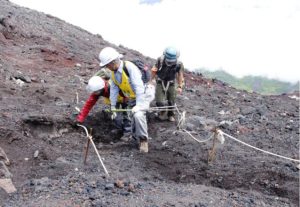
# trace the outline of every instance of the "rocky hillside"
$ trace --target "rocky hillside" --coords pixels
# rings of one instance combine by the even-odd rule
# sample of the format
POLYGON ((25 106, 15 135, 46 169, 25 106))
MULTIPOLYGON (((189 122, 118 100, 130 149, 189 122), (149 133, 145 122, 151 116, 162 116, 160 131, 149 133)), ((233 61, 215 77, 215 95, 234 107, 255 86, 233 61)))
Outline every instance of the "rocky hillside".
POLYGON ((82 107, 88 95, 85 89, 86 82, 98 69, 98 53, 104 46, 113 46, 125 55, 125 59, 141 58, 152 65, 154 60, 143 56, 139 52, 107 42, 98 35, 94 35, 55 17, 17 6, 6 0, 0 0, 0 118, 0 206, 167 206, 252 206, 299 206, 299 163, 270 155, 250 148, 226 136, 223 144, 214 139, 205 140, 212 135, 211 129, 218 128, 229 135, 258 148, 299 161, 299 94, 274 96, 264 96, 235 89, 217 80, 206 79, 193 73, 185 73, 186 87, 183 94, 177 97, 177 103, 180 113, 186 112, 184 126, 179 128, 173 123, 158 121, 153 113, 148 113, 148 124, 150 137, 148 154, 140 154, 132 143, 120 140, 120 134, 102 112, 103 105, 101 100, 91 112, 84 125, 91 129, 96 146, 108 171, 109 177, 104 171, 92 146, 89 147, 87 163, 83 163, 87 138, 83 129, 74 127, 73 122, 76 112, 75 107, 82 107))
POLYGON ((211 71, 204 69, 196 69, 196 73, 198 74, 202 74, 206 77, 211 78, 216 78, 225 82, 238 89, 246 90, 249 92, 256 92, 265 95, 276 95, 286 93, 292 93, 295 91, 299 91, 299 86, 300 82, 298 81, 297 83, 293 83, 282 81, 275 79, 270 79, 266 77, 258 76, 250 76, 252 75, 245 76, 241 78, 238 78, 230 74, 223 70, 211 71))

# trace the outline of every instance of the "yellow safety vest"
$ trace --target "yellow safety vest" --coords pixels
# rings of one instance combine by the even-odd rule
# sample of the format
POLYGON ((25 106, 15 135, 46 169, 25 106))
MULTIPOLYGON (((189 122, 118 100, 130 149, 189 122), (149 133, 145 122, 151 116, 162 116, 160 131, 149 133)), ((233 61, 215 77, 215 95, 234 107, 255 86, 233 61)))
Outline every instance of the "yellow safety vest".
MULTIPOLYGON (((124 103, 125 99, 124 101, 124 97, 119 94, 117 98, 117 103, 124 103)), ((110 105, 110 101, 109 97, 102 96, 104 97, 103 103, 106 105, 110 105)), ((107 84, 108 84, 109 87, 111 84, 111 80, 109 80, 107 84)), ((108 90, 107 88, 106 90, 108 90)))
MULTIPOLYGON (((117 102, 119 103, 123 103, 124 101, 124 97, 123 97, 119 95, 118 94, 117 102)), ((105 105, 110 105, 110 99, 105 97, 104 96, 104 100, 103 101, 105 105)))
POLYGON ((104 96, 104 100, 103 101, 105 105, 110 105, 110 99, 105 97, 104 96))
MULTIPOLYGON (((123 92, 124 96, 128 97, 130 99, 135 99, 136 97, 135 93, 134 92, 131 87, 130 82, 129 84, 129 79, 124 70, 123 68, 122 74, 121 83, 117 83, 119 82, 115 79, 115 75, 112 71, 111 78, 115 84, 119 87, 119 89, 123 92)), ((124 63, 125 65, 125 62, 124 63)))

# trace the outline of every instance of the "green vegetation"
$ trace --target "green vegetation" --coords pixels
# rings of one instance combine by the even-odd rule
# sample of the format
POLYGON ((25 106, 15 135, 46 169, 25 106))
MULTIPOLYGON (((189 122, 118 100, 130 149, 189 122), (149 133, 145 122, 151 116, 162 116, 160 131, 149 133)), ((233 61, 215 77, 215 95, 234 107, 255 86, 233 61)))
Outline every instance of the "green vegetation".
POLYGON ((196 69, 194 72, 198 74, 202 73, 201 74, 205 77, 210 78, 215 78, 229 84, 230 85, 238 89, 246 90, 250 92, 255 92, 266 95, 273 95, 277 94, 288 93, 299 90, 299 81, 295 84, 287 82, 280 81, 275 79, 270 79, 265 77, 257 76, 245 76, 242 78, 238 78, 228 73, 223 70, 211 71, 204 69, 196 69))

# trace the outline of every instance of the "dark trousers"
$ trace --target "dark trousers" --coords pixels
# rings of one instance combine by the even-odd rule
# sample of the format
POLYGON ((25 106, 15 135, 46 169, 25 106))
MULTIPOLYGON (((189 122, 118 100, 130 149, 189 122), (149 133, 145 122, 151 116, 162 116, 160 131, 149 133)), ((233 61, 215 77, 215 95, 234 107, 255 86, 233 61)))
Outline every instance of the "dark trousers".
MULTIPOLYGON (((175 84, 173 83, 169 83, 169 87, 164 90, 163 84, 162 81, 158 81, 157 83, 155 95, 156 104, 159 108, 161 106, 165 106, 164 101, 167 100, 168 106, 174 106, 175 104, 176 95, 176 91, 175 84)), ((172 111, 168 111, 168 116, 174 116, 174 112, 172 111)), ((166 88, 167 84, 166 81, 164 84, 166 88)))
MULTIPOLYGON (((127 133, 131 132, 132 127, 131 126, 131 121, 130 112, 128 111, 124 112, 121 112, 117 113, 117 117, 114 119, 114 123, 115 125, 118 129, 122 129, 123 133, 127 133)), ((116 108, 121 109, 127 109, 129 108, 127 103, 117 103, 116 108)))

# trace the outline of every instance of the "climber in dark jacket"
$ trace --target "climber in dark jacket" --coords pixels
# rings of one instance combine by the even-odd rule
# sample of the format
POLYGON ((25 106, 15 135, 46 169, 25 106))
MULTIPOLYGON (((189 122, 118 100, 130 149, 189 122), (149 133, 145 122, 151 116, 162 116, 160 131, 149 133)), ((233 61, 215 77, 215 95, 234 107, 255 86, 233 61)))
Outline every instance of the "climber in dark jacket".
POLYGON ((158 117, 161 120, 165 120, 167 117, 169 121, 175 122, 174 113, 171 109, 175 105, 176 93, 181 94, 183 89, 184 77, 183 78, 184 67, 182 63, 178 59, 179 55, 179 51, 173 47, 167 47, 164 52, 162 56, 158 58, 155 64, 152 68, 152 74, 151 79, 157 79, 157 83, 155 95, 155 100, 158 107, 164 106, 164 101, 166 98, 168 106, 170 106, 170 110, 161 112, 158 117), (168 115, 168 117, 165 116, 168 115))

